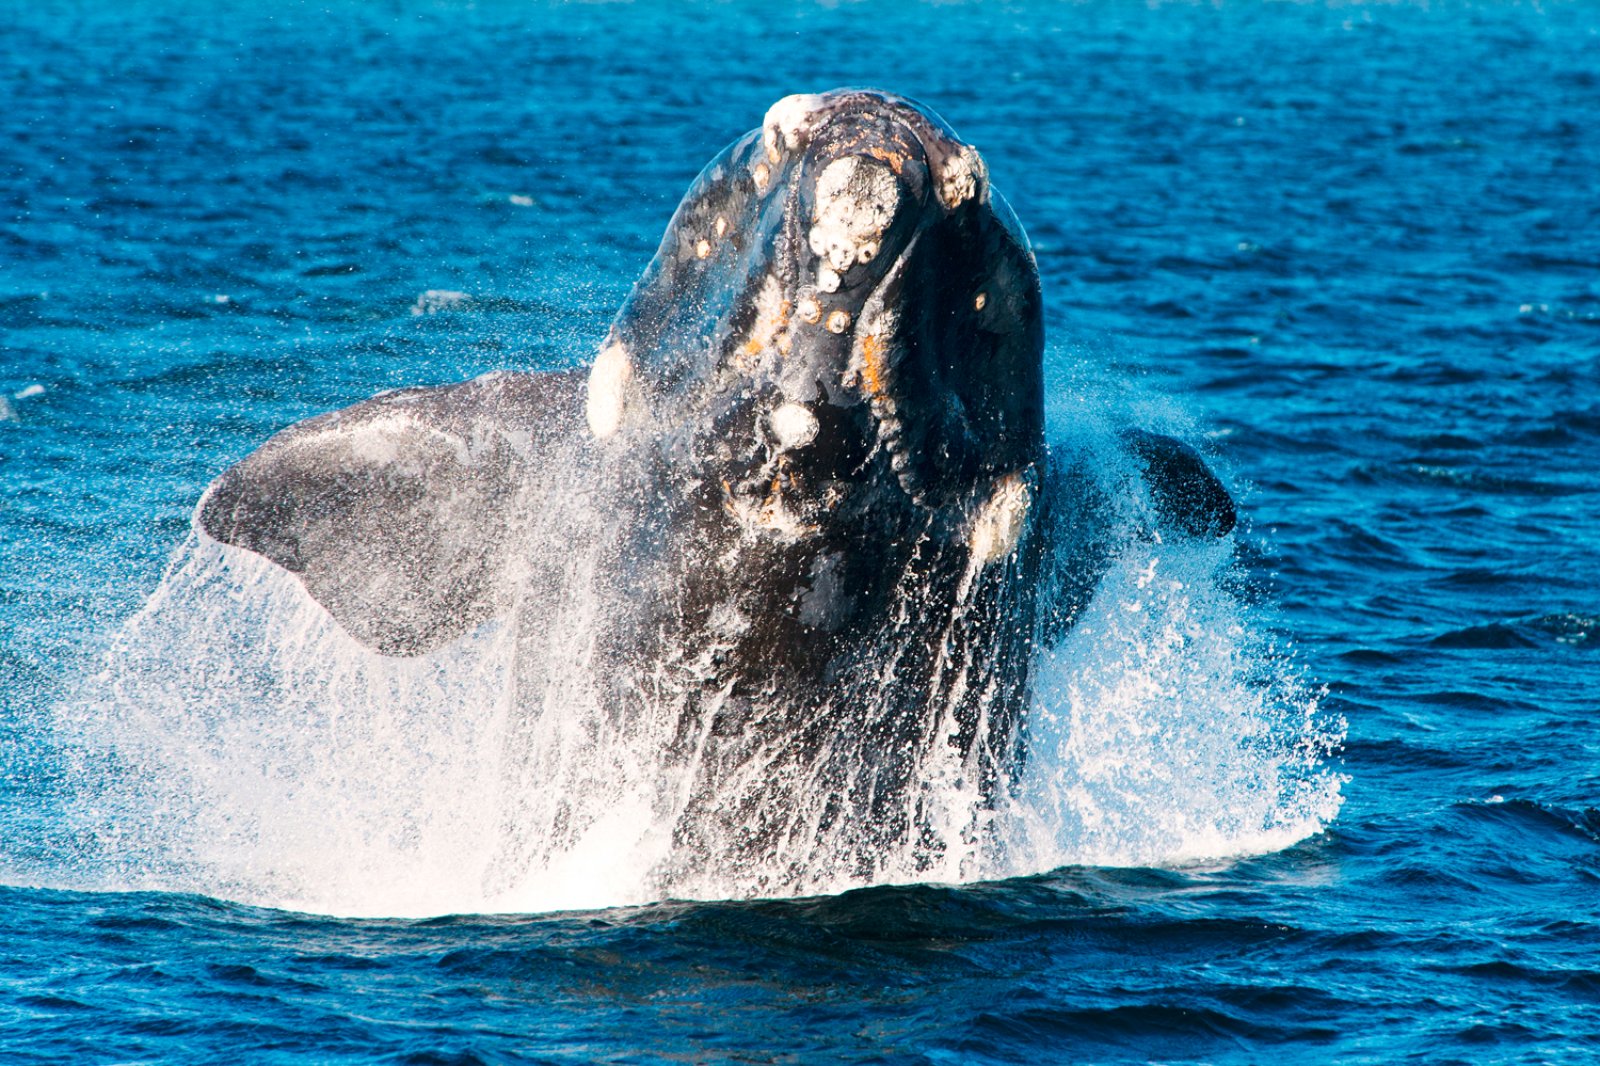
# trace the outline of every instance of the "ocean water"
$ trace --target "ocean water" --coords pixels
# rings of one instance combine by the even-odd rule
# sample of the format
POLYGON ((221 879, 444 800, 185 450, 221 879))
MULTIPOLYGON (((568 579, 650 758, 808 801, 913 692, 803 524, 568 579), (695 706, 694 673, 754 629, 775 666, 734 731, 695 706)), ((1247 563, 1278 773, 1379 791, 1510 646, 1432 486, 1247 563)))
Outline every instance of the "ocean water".
POLYGON ((1600 1056, 1600 698, 1600 10, 1586 4, 828 5, 291 4, 84 2, 0 13, 0 726, 0 1061, 35 1062, 1341 1062, 1586 1063, 1600 1056), (796 899, 654 899, 625 851, 585 853, 561 872, 486 879, 509 831, 486 790, 500 733, 493 626, 426 669, 357 662, 284 582, 190 542, 189 516, 208 481, 286 424, 392 387, 585 364, 699 166, 786 93, 873 84, 926 101, 977 147, 1032 238, 1043 278, 1057 444, 1124 423, 1177 433, 1200 444, 1239 497, 1245 528, 1205 551, 1129 543, 1077 628, 1042 670, 1028 783, 1009 862, 796 899))

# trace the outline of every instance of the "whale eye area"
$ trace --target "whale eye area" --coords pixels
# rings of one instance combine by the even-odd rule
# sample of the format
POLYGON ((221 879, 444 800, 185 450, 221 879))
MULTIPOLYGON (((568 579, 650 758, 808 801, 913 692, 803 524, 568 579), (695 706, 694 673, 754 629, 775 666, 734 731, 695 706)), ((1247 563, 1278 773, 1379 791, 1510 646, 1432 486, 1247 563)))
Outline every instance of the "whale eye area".
POLYGON ((720 408, 714 416, 698 420, 689 449, 700 472, 694 482, 714 492, 715 510, 731 513, 737 525, 762 527, 781 510, 790 522, 781 526, 783 532, 792 534, 799 524, 813 524, 859 487, 860 473, 873 454, 876 445, 872 422, 864 404, 846 408, 828 402, 802 403, 787 399, 775 388, 768 386, 721 394, 720 408))

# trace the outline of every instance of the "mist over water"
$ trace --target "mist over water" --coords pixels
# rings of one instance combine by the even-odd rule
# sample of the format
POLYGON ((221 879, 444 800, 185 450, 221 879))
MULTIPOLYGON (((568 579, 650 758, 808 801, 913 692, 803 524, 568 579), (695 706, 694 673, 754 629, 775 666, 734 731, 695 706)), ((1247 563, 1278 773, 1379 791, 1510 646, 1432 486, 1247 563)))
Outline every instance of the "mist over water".
MULTIPOLYGON (((1113 509, 1066 513, 1051 536, 1082 536, 1093 522, 1116 547, 1101 585, 1066 638, 1042 650, 1023 742, 1027 757, 991 807, 947 744, 933 742, 902 802, 906 824, 921 825, 865 870, 840 859, 864 827, 821 824, 821 792, 795 780, 783 846, 721 866, 679 853, 684 821, 738 800, 739 777, 713 778, 729 795, 690 806, 706 770, 672 751, 680 711, 667 683, 615 695, 603 626, 607 613, 631 609, 628 591, 652 580, 649 559, 616 561, 603 545, 627 504, 607 483, 608 465, 572 466, 551 498, 524 501, 529 588, 513 613, 425 657, 382 657, 351 639, 288 573, 258 556, 191 533, 148 602, 117 631, 93 672, 55 713, 62 744, 75 755, 65 799, 76 842, 63 868, 41 872, 47 882, 75 887, 183 891, 302 911, 377 916, 544 911, 644 903, 656 899, 830 893, 874 883, 966 882, 1037 873, 1072 864, 1164 865, 1274 851, 1320 830, 1339 808, 1339 776, 1325 758, 1339 738, 1288 656, 1274 650, 1238 579, 1233 541, 1162 543, 1139 496, 1140 479, 1109 431, 1082 427, 1054 431, 1053 455, 1081 469, 1113 509)), ((872 748, 844 746, 834 760, 854 760, 857 790, 871 787, 872 748)), ((1104 428, 1126 417, 1114 392, 1090 400, 1104 428)), ((881 657, 927 656, 937 649, 900 647, 886 620, 881 657)), ((687 831, 735 848, 709 820, 687 831)), ((938 705, 925 708, 930 738, 947 728, 938 705)), ((666 673, 670 664, 627 664, 642 676, 666 673)))

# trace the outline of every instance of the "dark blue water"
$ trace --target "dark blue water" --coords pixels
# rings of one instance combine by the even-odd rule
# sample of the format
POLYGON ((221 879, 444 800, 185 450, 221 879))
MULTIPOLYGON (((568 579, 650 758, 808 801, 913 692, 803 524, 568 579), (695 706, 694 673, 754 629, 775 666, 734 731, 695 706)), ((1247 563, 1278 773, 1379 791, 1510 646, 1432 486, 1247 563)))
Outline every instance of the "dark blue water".
MULTIPOLYGON (((794 9, 421 3, 303 5, 84 3, 0 14, 0 874, 0 1058, 6 1061, 775 1062, 1593 1062, 1600 1053, 1600 74, 1600 11, 1589 5, 851 6, 794 9), (136 892, 149 851, 118 848, 116 809, 86 841, 80 811, 99 771, 53 724, 125 622, 157 587, 206 483, 284 424, 391 387, 586 362, 694 172, 785 93, 867 82, 926 100, 981 149, 1038 251, 1056 371, 1131 383, 1137 406, 1193 428, 1239 493, 1250 527, 1237 543, 1238 617, 1272 647, 1270 675, 1322 696, 1313 717, 1345 745, 1318 765, 1346 777, 1336 819, 1280 850, 1159 867, 1085 866, 966 886, 875 887, 817 900, 679 903, 503 917, 331 918, 227 902, 254 895, 223 877, 189 892, 136 892), (428 290, 462 291, 470 299, 429 315, 428 290)), ((161 648, 156 677, 184 673, 183 644, 161 648)))

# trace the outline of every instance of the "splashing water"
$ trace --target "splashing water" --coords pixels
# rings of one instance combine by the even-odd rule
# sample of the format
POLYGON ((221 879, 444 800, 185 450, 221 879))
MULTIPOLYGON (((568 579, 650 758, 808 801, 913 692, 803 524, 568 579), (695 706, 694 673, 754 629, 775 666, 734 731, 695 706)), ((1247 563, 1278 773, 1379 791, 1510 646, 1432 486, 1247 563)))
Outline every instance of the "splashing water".
POLYGON ((1259 628, 1238 578, 1233 539, 1164 541, 1148 534, 1150 502, 1106 443, 1116 432, 1105 412, 1130 412, 1136 424, 1184 419, 1168 403, 1099 376, 1091 364, 1057 364, 1049 390, 1055 451, 1084 455, 1100 490, 1118 501, 1112 521, 1116 555, 1072 630, 1042 654, 1034 679, 1035 695, 1027 726, 1029 753, 1005 827, 1011 873, 1023 874, 1072 865, 1136 866, 1181 864, 1276 851, 1320 831, 1338 814, 1344 777, 1325 763, 1343 741, 1345 722, 1319 713, 1318 697, 1301 678, 1292 656, 1259 628))
POLYGON ((1015 811, 1013 868, 1020 873, 1072 864, 1124 866, 1165 865, 1277 850, 1320 830, 1339 810, 1341 777, 1322 766, 1344 727, 1319 720, 1315 698, 1296 689, 1290 661, 1246 627, 1238 600, 1217 582, 1229 565, 1226 545, 1131 545, 1125 548, 1072 633, 1045 655, 1030 723, 1030 752, 1015 811))
MULTIPOLYGON (((704 745, 685 754, 675 705, 639 684, 627 707, 606 684, 605 614, 628 606, 602 561, 610 506, 604 493, 571 491, 530 534, 540 555, 561 560, 547 595, 524 596, 517 613, 418 660, 377 656, 347 636, 288 573, 259 557, 194 535, 180 549, 159 590, 116 636, 100 670, 57 715, 64 746, 74 755, 72 808, 80 838, 68 883, 86 887, 190 891, 299 910, 362 916, 545 910, 630 904, 658 898, 835 892, 870 882, 967 881, 1038 872, 1068 864, 1161 865, 1274 850, 1319 830, 1338 811, 1340 778, 1323 765, 1340 727, 1321 721, 1292 664, 1255 631, 1233 582, 1232 541, 1168 544, 1141 532, 1136 497, 1112 515, 1114 554, 1096 593, 1066 637, 1041 653, 1023 740, 1027 758, 998 803, 989 803, 947 744, 929 743, 899 819, 917 830, 867 868, 837 858, 862 840, 859 828, 831 823, 802 775, 770 789, 760 761, 708 778, 704 745), (680 853, 686 817, 714 847, 727 842, 727 810, 749 812, 751 796, 766 806, 749 817, 773 818, 774 796, 794 802, 775 849, 733 862, 702 864, 680 853), (709 779, 728 792, 721 800, 693 796, 709 779)), ((1056 454, 1077 454, 1109 498, 1126 498, 1135 478, 1108 434, 1078 429, 1072 441, 1056 433, 1056 454)), ((834 760, 862 753, 861 738, 838 738, 834 760)), ((885 643, 883 655, 932 654, 885 643)))

